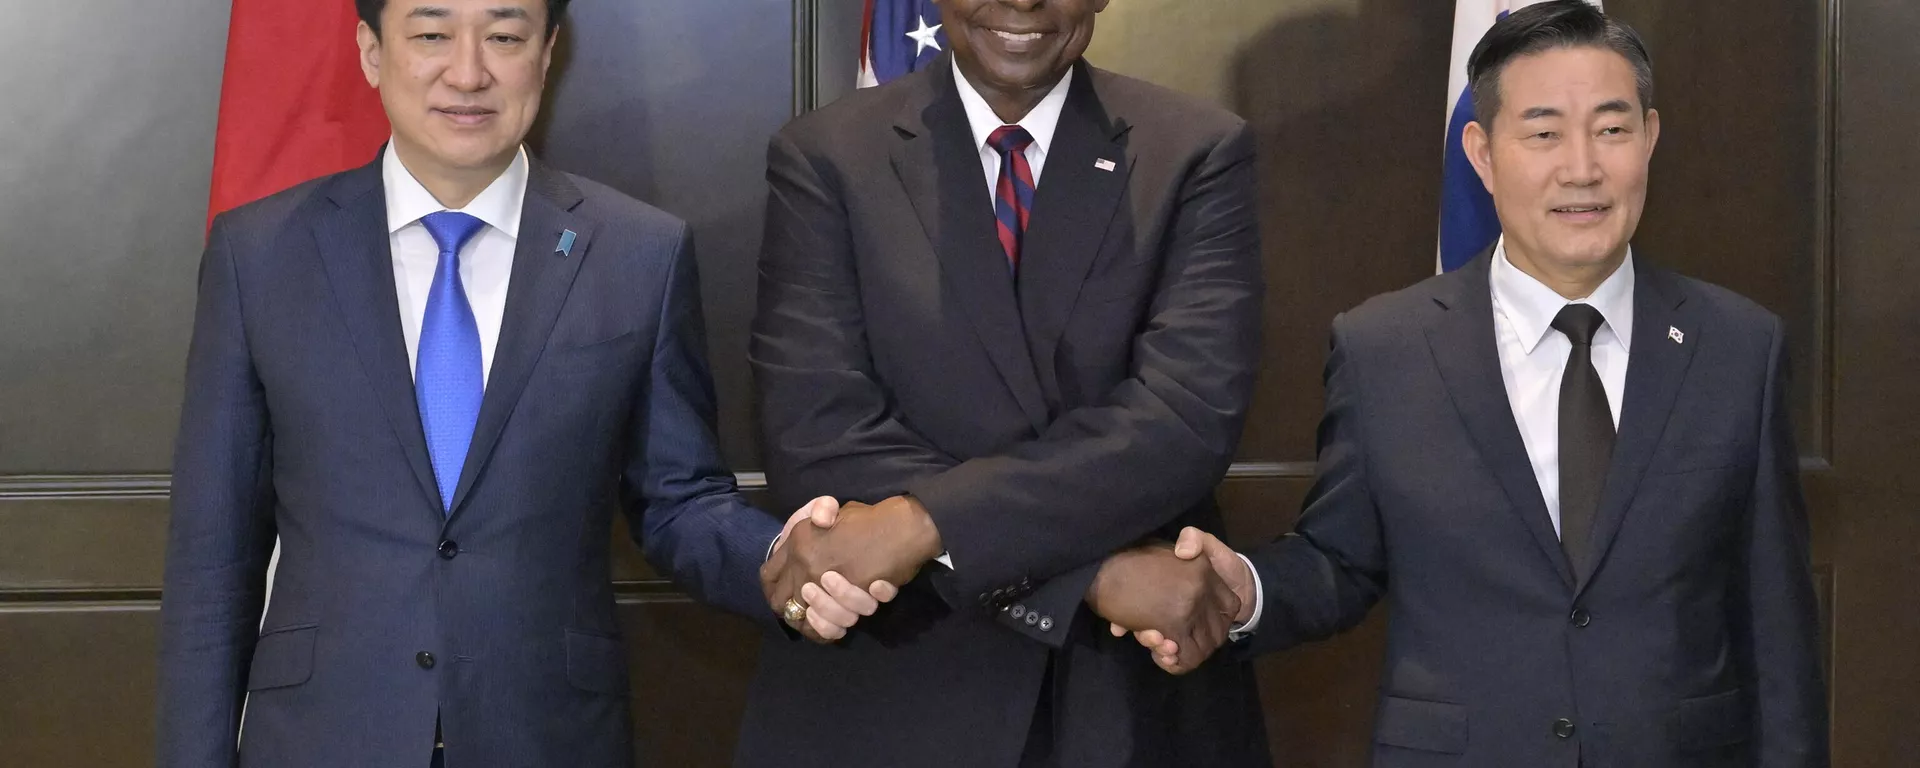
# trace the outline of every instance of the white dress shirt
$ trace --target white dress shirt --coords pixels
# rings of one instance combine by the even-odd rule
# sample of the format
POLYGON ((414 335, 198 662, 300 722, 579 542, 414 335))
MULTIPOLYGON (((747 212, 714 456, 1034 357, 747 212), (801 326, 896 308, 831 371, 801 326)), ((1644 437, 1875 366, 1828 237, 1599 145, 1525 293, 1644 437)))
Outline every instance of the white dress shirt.
MULTIPOLYGON (((503 318, 529 172, 529 162, 523 147, 505 172, 459 212, 474 216, 487 225, 463 246, 459 259, 459 274, 479 330, 484 387, 490 372, 503 318)), ((420 219, 447 209, 408 171, 389 142, 382 166, 392 263, 404 340, 409 354, 410 371, 417 365, 419 337, 439 257, 439 247, 420 219)))
MULTIPOLYGON (((1073 77, 1072 69, 1065 74, 1043 99, 1015 124, 1024 129, 1032 136, 1033 142, 1024 152, 1032 171, 1034 188, 1038 189, 1046 158, 1051 147, 1073 77)), ((1000 153, 987 142, 994 131, 1006 125, 964 75, 956 62, 954 66, 955 81, 980 154, 987 193, 990 200, 995 199, 1000 169, 1000 153)))
MULTIPOLYGON (((1632 334, 1635 272, 1631 250, 1621 266, 1589 296, 1570 301, 1508 261, 1502 237, 1493 254, 1489 277, 1497 348, 1502 376, 1509 402, 1556 533, 1561 529, 1558 456, 1558 394, 1571 347, 1570 339, 1550 326, 1561 309, 1572 303, 1588 304, 1600 312, 1605 321, 1594 337, 1591 358, 1605 389, 1616 430, 1620 420, 1632 334)), ((1257 628, 1265 595, 1258 595, 1254 617, 1232 636, 1236 640, 1257 628)), ((1256 571, 1253 582, 1261 584, 1256 571)))
POLYGON ((1561 309, 1570 304, 1589 304, 1606 319, 1594 336, 1591 357, 1603 385, 1617 431, 1624 392, 1633 319, 1634 267, 1631 251, 1621 266, 1588 297, 1570 301, 1515 266, 1506 257, 1503 238, 1493 254, 1490 278, 1497 345, 1503 379, 1511 407, 1556 533, 1561 527, 1558 456, 1558 397, 1572 342, 1550 325, 1561 309))

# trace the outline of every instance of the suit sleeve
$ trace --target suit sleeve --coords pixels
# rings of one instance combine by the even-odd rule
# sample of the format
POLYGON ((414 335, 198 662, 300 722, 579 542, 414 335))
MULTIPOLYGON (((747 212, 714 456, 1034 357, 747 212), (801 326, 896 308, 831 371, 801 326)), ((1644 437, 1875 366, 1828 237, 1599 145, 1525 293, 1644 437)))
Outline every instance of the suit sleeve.
POLYGON ((1185 179, 1163 251, 1160 281, 1132 349, 1130 375, 1113 388, 1102 403, 1061 413, 1036 439, 914 479, 907 489, 927 507, 956 563, 955 586, 960 595, 990 597, 993 590, 1062 577, 1072 590, 1040 588, 1033 599, 1059 619, 1073 616, 1065 601, 1078 601, 1100 560, 1163 526, 1211 492, 1225 474, 1235 452, 1251 397, 1260 350, 1263 280, 1256 221, 1252 138, 1243 124, 1211 146, 1185 179))
POLYGON ((1744 586, 1734 610, 1737 637, 1745 641, 1741 661, 1748 666, 1748 679, 1753 681, 1755 765, 1767 768, 1803 768, 1828 765, 1825 694, 1815 632, 1819 624, 1811 580, 1808 522, 1799 481, 1798 454, 1786 405, 1787 369, 1783 327, 1774 319, 1760 439, 1745 539, 1744 586))
POLYGON ((263 387, 253 364, 242 317, 240 282, 225 220, 216 220, 200 267, 196 313, 187 365, 184 400, 175 452, 161 622, 157 764, 165 768, 199 768, 236 765, 238 728, 265 598, 267 571, 276 536, 271 475, 272 435, 263 387))
POLYGON ((1264 597, 1260 624, 1239 651, 1250 655, 1284 649, 1302 643, 1326 638, 1357 625, 1388 588, 1388 562, 1383 530, 1368 476, 1367 436, 1362 420, 1364 387, 1362 369, 1351 345, 1345 341, 1344 317, 1334 320, 1332 346, 1325 372, 1326 407, 1318 432, 1318 470, 1296 530, 1249 554, 1264 597))
POLYGON ((684 230, 669 244, 671 263, 661 302, 661 315, 647 381, 634 383, 645 390, 641 406, 635 409, 628 463, 623 474, 623 503, 632 531, 648 560, 695 598, 771 626, 777 623, 761 592, 757 572, 782 525, 771 516, 747 504, 720 455, 716 433, 716 405, 708 362, 696 264, 689 234, 684 230))

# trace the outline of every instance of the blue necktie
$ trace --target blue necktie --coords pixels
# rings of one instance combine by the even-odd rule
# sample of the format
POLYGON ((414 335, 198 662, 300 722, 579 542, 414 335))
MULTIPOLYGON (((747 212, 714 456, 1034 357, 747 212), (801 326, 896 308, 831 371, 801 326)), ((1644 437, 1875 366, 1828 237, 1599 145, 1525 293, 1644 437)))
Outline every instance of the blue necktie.
POLYGON ((476 320, 459 274, 459 251, 485 224, 477 218, 463 213, 444 211, 428 215, 421 220, 439 247, 439 257, 421 329, 417 352, 415 386, 417 403, 444 512, 450 514, 453 497, 476 426, 484 392, 483 359, 476 320))

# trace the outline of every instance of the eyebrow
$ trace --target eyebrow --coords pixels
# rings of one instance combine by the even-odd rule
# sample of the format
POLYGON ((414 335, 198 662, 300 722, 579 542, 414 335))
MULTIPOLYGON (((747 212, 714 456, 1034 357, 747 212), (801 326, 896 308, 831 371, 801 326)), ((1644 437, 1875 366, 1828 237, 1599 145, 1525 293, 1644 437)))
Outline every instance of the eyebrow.
POLYGON ((495 7, 489 11, 489 15, 496 20, 530 20, 530 16, 524 8, 513 6, 495 7))
POLYGON ((1560 117, 1564 115, 1559 109, 1551 107, 1533 107, 1523 111, 1519 117, 1523 121, 1552 117, 1560 117))

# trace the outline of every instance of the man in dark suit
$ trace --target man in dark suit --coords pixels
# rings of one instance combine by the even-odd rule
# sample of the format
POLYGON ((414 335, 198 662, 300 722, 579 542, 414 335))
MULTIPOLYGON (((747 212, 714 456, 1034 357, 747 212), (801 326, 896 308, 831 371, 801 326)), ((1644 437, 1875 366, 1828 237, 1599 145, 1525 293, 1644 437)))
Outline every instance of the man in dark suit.
MULTIPOLYGON (((1358 623, 1378 599, 1389 597, 1388 643, 1373 744, 1375 766, 1793 767, 1826 765, 1826 727, 1807 536, 1787 394, 1784 330, 1778 318, 1732 292, 1656 268, 1628 246, 1644 204, 1648 164, 1659 133, 1648 55, 1635 33, 1580 0, 1561 0, 1518 10, 1494 26, 1470 59, 1476 116, 1464 144, 1495 204, 1505 235, 1493 250, 1462 269, 1369 301, 1334 321, 1317 481, 1295 532, 1250 554, 1251 568, 1213 536, 1183 531, 1180 555, 1204 554, 1223 578, 1260 593, 1241 618, 1253 624, 1245 653, 1272 651, 1331 636, 1358 623)), ((1182 671, 1213 650, 1142 633, 1166 668, 1182 671)))
MULTIPOLYGON (((773 624, 755 577, 781 524, 744 503, 718 455, 695 269, 685 224, 613 190, 536 163, 520 148, 539 102, 565 0, 362 0, 361 61, 387 108, 394 139, 373 164, 299 186, 218 217, 205 255, 176 460, 162 622, 159 765, 175 768, 219 766, 334 767, 622 766, 631 762, 626 651, 616 622, 608 556, 612 508, 622 507, 651 561, 700 599, 773 624), (277 536, 281 554, 264 623, 267 572, 277 536)), ((841 614, 873 610, 869 600, 827 598, 841 614)))
POLYGON ((814 581, 906 584, 901 596, 832 649, 778 641, 764 648, 737 755, 740 766, 1231 766, 1267 764, 1255 692, 1248 671, 1229 664, 1176 680, 1088 615, 1089 606, 1114 619, 1174 621, 1203 635, 1226 635, 1238 601, 1203 563, 1184 563, 1164 545, 1110 555, 1157 534, 1168 539, 1184 525, 1219 527, 1212 492, 1234 456, 1258 363, 1262 278, 1254 215, 1253 144, 1242 120, 1202 102, 1081 62, 1101 0, 945 0, 939 3, 953 55, 889 85, 857 92, 784 128, 771 142, 769 208, 751 356, 761 395, 770 484, 783 501, 826 494, 852 500, 830 531, 803 524, 766 568, 769 601, 777 607, 814 581), (1136 601, 1128 582, 1164 580, 1171 571, 1196 588, 1162 604, 1136 601))

